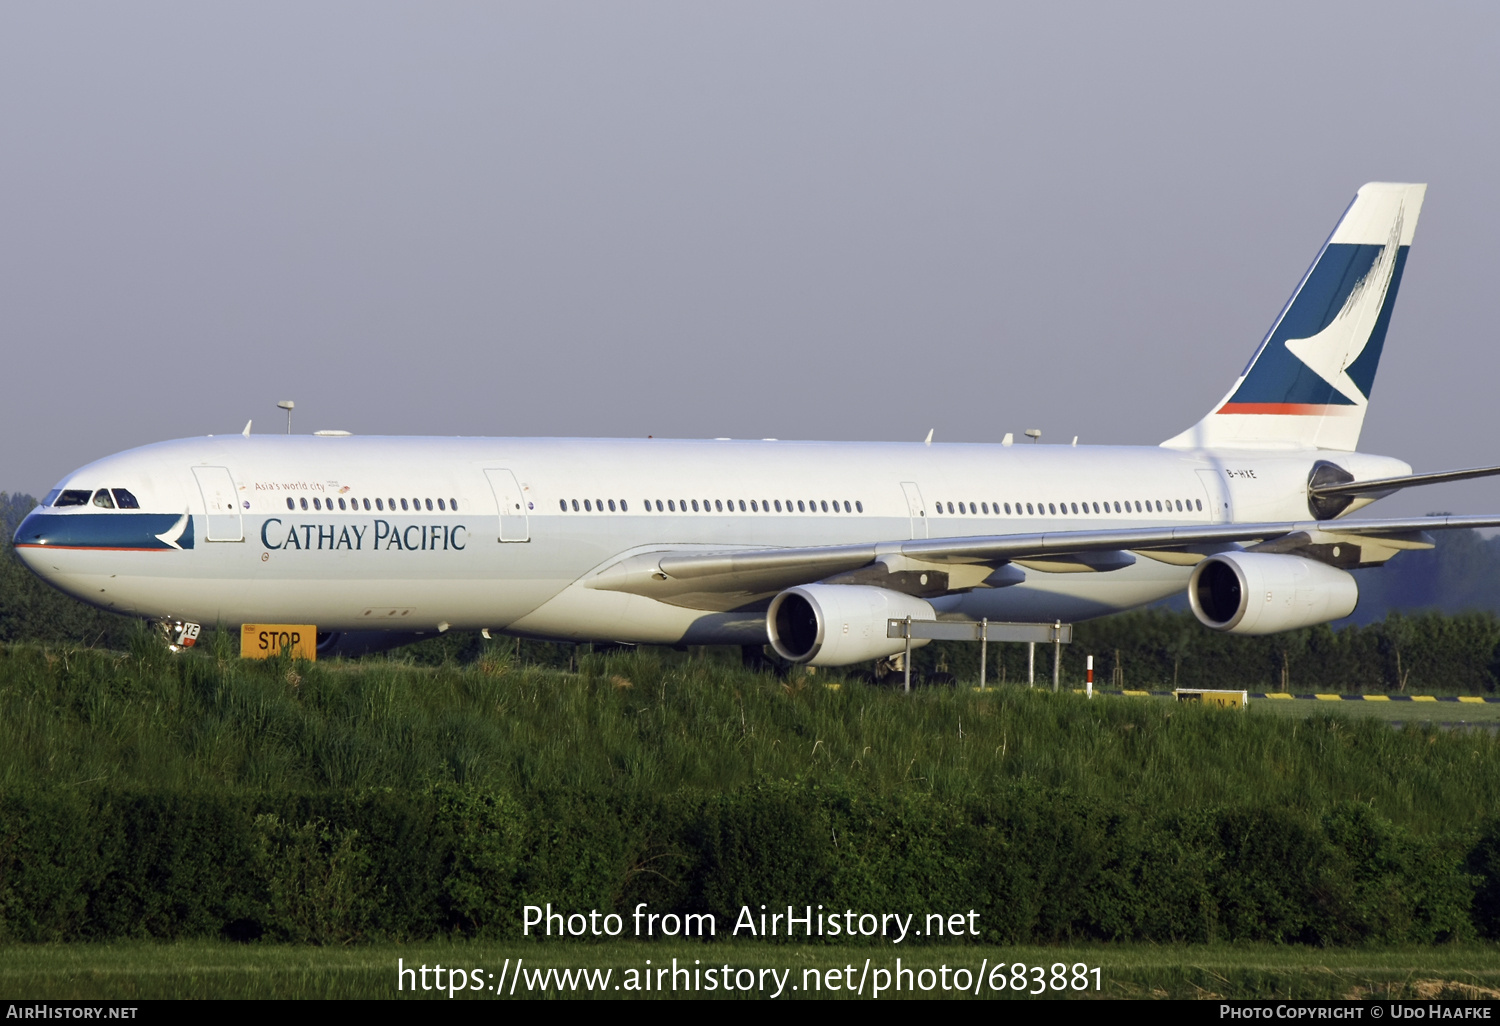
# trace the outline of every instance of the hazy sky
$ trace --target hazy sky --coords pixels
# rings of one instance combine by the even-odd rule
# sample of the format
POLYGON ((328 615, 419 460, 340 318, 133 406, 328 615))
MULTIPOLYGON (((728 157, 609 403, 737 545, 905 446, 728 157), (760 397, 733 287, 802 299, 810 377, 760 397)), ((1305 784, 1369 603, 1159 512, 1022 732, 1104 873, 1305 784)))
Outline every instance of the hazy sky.
MULTIPOLYGON (((1500 9, 1492 5, 779 3, 21 3, 0 3, 0 325, 6 386, 0 413, 0 488, 41 493, 76 465, 133 445, 194 434, 285 430, 276 400, 296 400, 295 427, 373 433, 783 437, 989 441, 1038 426, 1047 442, 1155 443, 1197 420, 1228 388, 1357 187, 1370 179, 1431 183, 1360 444, 1430 470, 1500 462, 1495 412, 1500 219, 1500 9)), ((1500 482, 1417 490, 1374 507, 1377 512, 1500 512, 1500 482)))

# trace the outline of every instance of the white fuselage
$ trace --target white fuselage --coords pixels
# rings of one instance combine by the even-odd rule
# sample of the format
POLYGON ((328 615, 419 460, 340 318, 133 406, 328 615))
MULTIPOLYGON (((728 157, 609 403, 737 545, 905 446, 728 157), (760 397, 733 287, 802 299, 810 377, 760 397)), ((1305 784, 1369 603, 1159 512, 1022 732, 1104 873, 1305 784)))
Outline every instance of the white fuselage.
MULTIPOLYGON (((726 611, 687 608, 632 594, 586 587, 592 574, 642 552, 830 545, 918 538, 1306 518, 1308 472, 1327 453, 1311 450, 1205 452, 1156 447, 728 441, 252 436, 233 435, 172 441, 135 449, 86 465, 61 482, 58 489, 128 488, 140 510, 103 509, 93 504, 39 507, 17 534, 18 552, 41 577, 78 598, 115 612, 208 624, 315 623, 320 631, 487 629, 537 637, 646 643, 764 643, 764 602, 726 611), (135 546, 126 524, 148 523, 135 546)), ((1109 572, 1055 573, 1029 569, 1020 583, 962 591, 933 600, 940 614, 997 620, 1077 620, 1140 606, 1184 589, 1190 568, 1148 558, 1109 572)), ((1360 480, 1409 473, 1397 459, 1338 452, 1336 461, 1360 480)))

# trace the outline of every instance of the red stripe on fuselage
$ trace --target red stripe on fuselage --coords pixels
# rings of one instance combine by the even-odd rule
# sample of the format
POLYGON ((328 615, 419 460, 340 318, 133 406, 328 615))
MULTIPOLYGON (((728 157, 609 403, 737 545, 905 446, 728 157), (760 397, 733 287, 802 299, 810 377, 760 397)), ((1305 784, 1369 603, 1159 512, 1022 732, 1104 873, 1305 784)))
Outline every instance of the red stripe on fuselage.
POLYGON ((22 548, 62 551, 107 551, 130 552, 157 552, 174 551, 169 548, 82 546, 77 545, 20 543, 13 547, 22 548))
POLYGON ((1225 414, 1309 416, 1340 415, 1350 414, 1358 412, 1359 408, 1354 406, 1336 406, 1324 404, 1282 403, 1227 403, 1216 413, 1225 414))

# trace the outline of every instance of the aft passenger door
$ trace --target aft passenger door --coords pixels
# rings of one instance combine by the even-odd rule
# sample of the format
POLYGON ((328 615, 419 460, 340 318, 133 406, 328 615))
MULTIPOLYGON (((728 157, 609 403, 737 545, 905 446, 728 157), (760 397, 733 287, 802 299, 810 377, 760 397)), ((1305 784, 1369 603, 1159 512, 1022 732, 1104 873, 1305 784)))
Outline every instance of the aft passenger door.
POLYGON ((206 540, 210 542, 243 542, 244 538, 238 492, 229 469, 221 467, 200 467, 191 468, 204 502, 206 517, 206 540))
POLYGON ((902 482, 902 486, 909 512, 911 538, 925 538, 929 536, 928 524, 925 514, 925 505, 917 484, 913 482, 902 482))
POLYGON ((1205 491, 1208 508, 1212 513, 1211 523, 1227 523, 1233 520, 1228 487, 1220 470, 1198 470, 1196 472, 1205 491))
POLYGON ((509 469, 497 468, 486 468, 485 473, 497 504, 498 522, 497 539, 501 542, 529 542, 529 519, 523 493, 514 475, 509 469))

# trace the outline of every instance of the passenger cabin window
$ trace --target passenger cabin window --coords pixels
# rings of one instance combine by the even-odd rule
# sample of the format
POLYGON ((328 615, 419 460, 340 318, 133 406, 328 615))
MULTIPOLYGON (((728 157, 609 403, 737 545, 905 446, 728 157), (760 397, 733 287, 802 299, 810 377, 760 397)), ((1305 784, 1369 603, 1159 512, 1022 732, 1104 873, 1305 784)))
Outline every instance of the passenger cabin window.
POLYGON ((69 489, 61 492, 54 505, 58 507, 79 506, 86 505, 89 501, 92 494, 92 490, 81 490, 69 489))
POLYGON ((288 510, 292 510, 295 508, 295 504, 293 498, 287 496, 286 503, 288 510))

